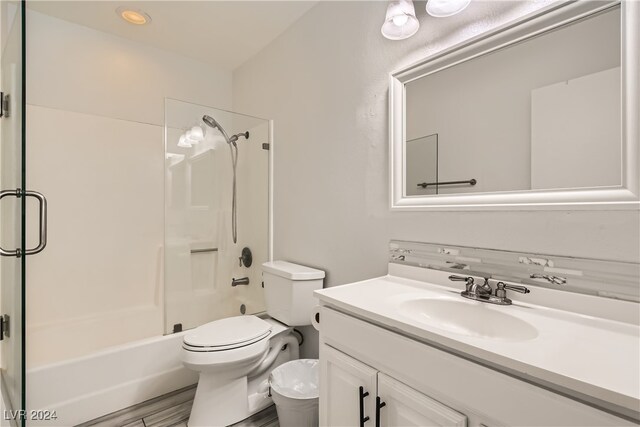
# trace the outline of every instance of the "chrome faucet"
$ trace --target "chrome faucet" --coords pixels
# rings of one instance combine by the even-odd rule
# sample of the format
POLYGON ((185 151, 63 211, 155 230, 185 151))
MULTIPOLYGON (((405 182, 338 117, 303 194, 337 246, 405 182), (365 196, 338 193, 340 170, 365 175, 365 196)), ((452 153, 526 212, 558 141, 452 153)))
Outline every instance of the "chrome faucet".
POLYGON ((530 290, 523 286, 506 284, 501 281, 497 282, 495 292, 489 283, 489 278, 484 278, 483 284, 477 284, 473 277, 468 276, 468 277, 452 275, 448 277, 450 281, 464 281, 466 285, 466 290, 461 292, 461 296, 473 300, 501 305, 512 305, 512 300, 506 297, 506 289, 526 294, 530 292, 530 290))
POLYGON ((484 281, 482 285, 475 283, 473 283, 471 288, 470 291, 471 294, 482 295, 491 295, 492 293, 492 289, 489 283, 489 279, 484 277, 484 281))
POLYGON ((248 277, 242 277, 244 278, 235 279, 237 278, 232 278, 232 281, 231 286, 234 287, 241 285, 249 285, 250 282, 248 277))

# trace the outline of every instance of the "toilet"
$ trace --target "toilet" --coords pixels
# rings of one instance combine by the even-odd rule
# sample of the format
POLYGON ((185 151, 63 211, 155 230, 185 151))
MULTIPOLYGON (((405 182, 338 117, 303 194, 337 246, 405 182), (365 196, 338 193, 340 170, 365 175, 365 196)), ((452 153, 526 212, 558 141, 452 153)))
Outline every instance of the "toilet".
POLYGON ((181 353, 182 362, 186 367, 199 373, 199 379, 188 424, 189 427, 200 427, 225 426, 241 421, 272 404, 272 399, 268 396, 269 386, 269 376, 273 369, 288 361, 299 359, 298 339, 292 332, 294 326, 311 325, 311 314, 316 302, 312 292, 322 288, 324 271, 282 261, 272 261, 262 265, 267 318, 262 318, 254 315, 238 316, 217 320, 193 329, 184 335, 181 353))

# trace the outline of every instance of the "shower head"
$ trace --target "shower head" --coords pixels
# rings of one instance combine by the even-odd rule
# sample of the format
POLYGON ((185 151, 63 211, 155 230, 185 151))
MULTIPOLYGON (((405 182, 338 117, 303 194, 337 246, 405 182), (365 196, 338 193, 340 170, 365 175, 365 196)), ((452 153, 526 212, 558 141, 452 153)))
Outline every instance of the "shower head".
POLYGON ((228 144, 232 144, 232 142, 228 136, 226 132, 218 122, 212 117, 208 115, 204 115, 202 118, 203 122, 210 127, 214 129, 218 129, 223 135, 225 139, 228 144))
POLYGON ((219 130, 223 135, 228 144, 233 144, 233 146, 241 135, 247 139, 249 138, 249 132, 247 131, 243 133, 239 133, 235 135, 233 135, 229 138, 227 134, 220 124, 212 117, 208 115, 204 115, 202 118, 203 122, 210 127, 219 130))
POLYGON ((213 128, 223 129, 221 127, 221 126, 215 119, 208 115, 204 115, 202 118, 203 122, 209 126, 213 128))

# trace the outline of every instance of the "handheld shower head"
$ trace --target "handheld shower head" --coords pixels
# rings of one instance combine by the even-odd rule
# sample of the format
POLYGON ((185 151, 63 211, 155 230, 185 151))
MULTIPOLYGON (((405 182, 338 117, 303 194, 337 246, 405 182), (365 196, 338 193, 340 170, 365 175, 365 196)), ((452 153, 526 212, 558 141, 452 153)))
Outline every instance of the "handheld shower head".
POLYGON ((202 120, 205 124, 214 129, 218 129, 221 132, 225 139, 228 144, 232 144, 232 142, 223 128, 214 118, 208 115, 203 115, 202 120))
POLYGON ((211 128, 218 129, 223 135, 228 144, 235 144, 239 137, 243 136, 247 140, 249 137, 249 133, 248 131, 241 133, 236 134, 229 137, 225 131, 219 123, 212 117, 208 115, 204 115, 202 118, 202 121, 211 128))
POLYGON ((232 135, 230 139, 227 134, 220 124, 212 117, 207 115, 204 115, 201 120, 208 126, 214 129, 218 129, 222 134, 229 145, 231 154, 233 172, 232 197, 232 239, 235 244, 237 241, 237 221, 236 198, 236 170, 238 158, 238 147, 236 142, 241 136, 248 140, 249 136, 249 131, 232 135))
POLYGON ((208 115, 204 115, 202 118, 203 122, 209 126, 213 128, 216 128, 221 129, 221 127, 220 125, 215 119, 208 115))

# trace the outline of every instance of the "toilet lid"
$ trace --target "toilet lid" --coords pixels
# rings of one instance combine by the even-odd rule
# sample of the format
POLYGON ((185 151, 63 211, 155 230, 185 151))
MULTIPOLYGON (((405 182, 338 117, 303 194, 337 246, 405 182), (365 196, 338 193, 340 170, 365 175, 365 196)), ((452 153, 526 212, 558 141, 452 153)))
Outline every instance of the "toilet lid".
POLYGON ((239 316, 222 319, 211 322, 196 328, 184 336, 184 343, 190 346, 199 347, 222 347, 237 346, 240 344, 249 342, 268 335, 272 327, 269 323, 253 315, 239 316))

